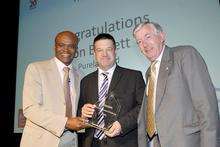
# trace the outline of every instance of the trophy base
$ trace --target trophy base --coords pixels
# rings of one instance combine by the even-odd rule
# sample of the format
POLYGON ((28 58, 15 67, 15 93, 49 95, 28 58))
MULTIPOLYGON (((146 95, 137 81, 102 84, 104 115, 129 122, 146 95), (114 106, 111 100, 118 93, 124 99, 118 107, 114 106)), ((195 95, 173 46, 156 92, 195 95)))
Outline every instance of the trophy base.
POLYGON ((94 128, 104 131, 104 132, 108 130, 110 127, 108 128, 103 127, 105 128, 103 128, 97 125, 98 124, 90 123, 86 123, 86 125, 87 125, 94 128))

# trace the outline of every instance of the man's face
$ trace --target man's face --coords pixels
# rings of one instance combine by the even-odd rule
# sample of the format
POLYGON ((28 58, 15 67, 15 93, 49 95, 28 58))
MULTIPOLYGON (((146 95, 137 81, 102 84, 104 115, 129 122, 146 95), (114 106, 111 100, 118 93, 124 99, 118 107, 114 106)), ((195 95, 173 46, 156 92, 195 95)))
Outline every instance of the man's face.
POLYGON ((157 32, 154 26, 150 24, 146 25, 145 25, 137 31, 134 35, 137 43, 141 51, 151 62, 158 58, 163 48, 164 43, 165 39, 165 35, 164 32, 157 32))
POLYGON ((94 44, 94 52, 95 58, 97 62, 99 67, 103 70, 105 70, 105 71, 109 69, 115 64, 115 60, 116 56, 115 47, 112 41, 113 40, 107 39, 103 39, 96 41, 94 44))
POLYGON ((72 61, 74 57, 77 47, 78 41, 77 43, 77 38, 74 37, 70 35, 69 35, 64 34, 60 35, 57 39, 55 43, 55 56, 62 62, 66 65, 68 66, 72 61))

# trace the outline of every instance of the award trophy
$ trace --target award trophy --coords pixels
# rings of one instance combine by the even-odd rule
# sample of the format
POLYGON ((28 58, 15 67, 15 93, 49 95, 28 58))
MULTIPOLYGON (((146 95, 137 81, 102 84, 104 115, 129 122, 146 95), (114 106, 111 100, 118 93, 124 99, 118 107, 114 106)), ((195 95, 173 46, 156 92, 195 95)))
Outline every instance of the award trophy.
POLYGON ((87 123, 89 126, 103 131, 107 131, 112 125, 112 123, 113 123, 117 120, 119 112, 121 107, 119 102, 118 101, 115 97, 113 93, 110 93, 110 95, 107 95, 105 98, 105 102, 103 110, 105 122, 105 126, 104 127, 100 127, 98 124, 98 114, 101 108, 99 107, 99 103, 102 102, 98 100, 95 104, 96 105, 95 110, 92 117, 87 123))

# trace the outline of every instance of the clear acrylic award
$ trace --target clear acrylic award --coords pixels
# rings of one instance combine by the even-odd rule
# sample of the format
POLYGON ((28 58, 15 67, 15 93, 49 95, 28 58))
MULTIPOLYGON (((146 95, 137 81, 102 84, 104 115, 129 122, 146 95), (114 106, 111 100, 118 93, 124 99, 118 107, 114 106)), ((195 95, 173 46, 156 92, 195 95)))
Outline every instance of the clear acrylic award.
POLYGON ((117 119, 119 114, 120 110, 121 107, 119 102, 118 101, 115 97, 112 91, 109 96, 108 94, 105 98, 105 101, 103 111, 105 123, 104 127, 100 127, 98 124, 98 115, 100 111, 101 107, 99 107, 100 100, 99 100, 94 104, 96 105, 95 110, 92 117, 87 123, 89 126, 103 131, 107 131, 117 119))

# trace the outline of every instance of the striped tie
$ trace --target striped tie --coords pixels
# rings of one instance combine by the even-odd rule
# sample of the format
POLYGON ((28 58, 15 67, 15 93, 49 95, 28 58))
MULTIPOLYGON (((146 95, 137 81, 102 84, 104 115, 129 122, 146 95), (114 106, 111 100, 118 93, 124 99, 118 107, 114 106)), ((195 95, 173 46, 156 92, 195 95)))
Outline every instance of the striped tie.
MULTIPOLYGON (((104 77, 104 79, 99 92, 99 105, 98 107, 100 108, 98 114, 98 119, 97 124, 100 125, 98 126, 103 128, 105 125, 104 119, 105 115, 103 112, 105 101, 105 97, 107 93, 108 89, 108 79, 107 74, 109 73, 102 73, 102 74, 104 77)), ((102 140, 105 136, 104 132, 102 130, 96 129, 95 132, 94 137, 100 139, 98 140, 102 140)))

